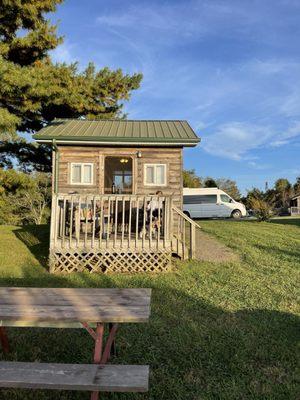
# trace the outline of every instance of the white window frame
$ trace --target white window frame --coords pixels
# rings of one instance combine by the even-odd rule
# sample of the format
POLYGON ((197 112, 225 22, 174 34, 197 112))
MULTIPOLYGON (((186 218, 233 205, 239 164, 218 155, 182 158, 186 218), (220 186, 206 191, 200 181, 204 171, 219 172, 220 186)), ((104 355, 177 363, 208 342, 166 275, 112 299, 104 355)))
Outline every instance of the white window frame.
POLYGON ((144 185, 146 186, 159 187, 163 187, 167 186, 167 164, 163 163, 147 163, 145 164, 144 165, 144 185), (147 167, 155 167, 154 170, 154 181, 156 181, 156 168, 159 166, 163 166, 164 168, 164 183, 147 183, 147 167))
MULTIPOLYGON (((94 163, 89 163, 73 162, 75 163, 71 163, 70 178, 70 184, 73 185, 79 185, 90 186, 94 184, 94 163), (73 166, 77 166, 80 165, 82 170, 84 166, 91 166, 91 181, 90 183, 80 182, 73 182, 73 166)), ((83 175, 81 172, 81 180, 83 179, 83 175)))

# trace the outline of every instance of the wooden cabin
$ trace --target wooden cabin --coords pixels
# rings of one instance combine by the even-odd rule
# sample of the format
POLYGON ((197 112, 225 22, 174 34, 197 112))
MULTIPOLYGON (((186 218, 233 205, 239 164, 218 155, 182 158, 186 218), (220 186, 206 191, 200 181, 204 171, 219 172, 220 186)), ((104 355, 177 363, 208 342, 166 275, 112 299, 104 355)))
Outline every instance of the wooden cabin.
POLYGON ((91 272, 112 272, 165 271, 170 267, 172 253, 184 258, 193 256, 195 241, 195 224, 182 213, 183 163, 183 147, 195 147, 200 140, 186 121, 149 121, 105 120, 99 121, 67 119, 54 121, 34 135, 37 142, 51 145, 53 150, 53 194, 51 216, 50 249, 50 272, 67 272, 87 270, 91 272))
POLYGON ((290 204, 290 214, 293 215, 300 215, 300 193, 292 197, 290 204))

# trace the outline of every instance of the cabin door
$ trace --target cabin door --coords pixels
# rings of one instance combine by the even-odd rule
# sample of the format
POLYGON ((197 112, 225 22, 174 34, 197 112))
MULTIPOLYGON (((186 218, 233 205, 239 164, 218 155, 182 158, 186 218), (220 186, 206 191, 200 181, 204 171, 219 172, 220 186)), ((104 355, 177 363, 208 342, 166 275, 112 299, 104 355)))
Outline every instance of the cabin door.
POLYGON ((104 164, 104 194, 133 194, 133 163, 131 157, 121 156, 118 157, 114 156, 106 156, 104 164))

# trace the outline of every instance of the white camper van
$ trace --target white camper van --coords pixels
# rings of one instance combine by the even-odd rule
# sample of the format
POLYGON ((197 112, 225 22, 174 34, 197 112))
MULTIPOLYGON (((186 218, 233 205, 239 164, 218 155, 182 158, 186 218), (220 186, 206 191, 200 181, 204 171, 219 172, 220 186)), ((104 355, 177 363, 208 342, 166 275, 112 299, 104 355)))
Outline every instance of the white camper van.
POLYGON ((238 219, 247 215, 246 207, 241 203, 237 202, 223 191, 217 188, 183 188, 183 210, 185 214, 192 218, 205 218, 222 217, 220 218, 230 217, 238 219))

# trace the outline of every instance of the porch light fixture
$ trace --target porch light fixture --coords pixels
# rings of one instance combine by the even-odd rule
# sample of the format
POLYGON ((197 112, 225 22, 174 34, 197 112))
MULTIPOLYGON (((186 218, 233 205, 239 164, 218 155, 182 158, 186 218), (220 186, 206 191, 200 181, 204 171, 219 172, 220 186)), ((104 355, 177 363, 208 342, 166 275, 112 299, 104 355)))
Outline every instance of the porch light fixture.
POLYGON ((124 158, 123 158, 119 160, 121 161, 119 162, 124 163, 128 163, 128 159, 124 158))
POLYGON ((141 158, 142 156, 142 155, 141 151, 138 151, 137 154, 137 158, 141 158))

